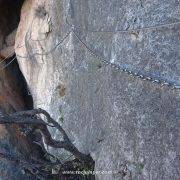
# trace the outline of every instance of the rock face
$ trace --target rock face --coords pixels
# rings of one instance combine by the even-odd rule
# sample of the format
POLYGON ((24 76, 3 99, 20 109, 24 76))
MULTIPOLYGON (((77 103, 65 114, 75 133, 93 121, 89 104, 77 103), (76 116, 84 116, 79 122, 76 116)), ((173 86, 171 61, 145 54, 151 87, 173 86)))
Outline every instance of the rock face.
MULTIPOLYGON (((137 78, 103 63, 103 59, 134 72, 157 79, 165 80, 173 83, 180 84, 179 25, 171 23, 179 22, 179 1, 159 0, 113 0, 109 1, 89 0, 58 0, 54 1, 32 0, 26 0, 21 11, 21 18, 16 37, 16 52, 21 69, 27 81, 34 100, 35 107, 40 107, 45 109, 55 118, 63 117, 63 126, 79 150, 92 156, 95 161, 95 171, 111 171, 115 173, 96 175, 97 179, 103 180, 116 179, 161 180, 178 180, 180 176, 180 140, 179 135, 180 121, 180 90, 157 84, 137 78), (162 24, 170 24, 161 27, 162 24), (145 27, 152 27, 143 29, 145 27)), ((60 138, 59 134, 52 130, 54 138, 60 138)), ((54 154, 61 155, 60 151, 49 149, 54 154)))

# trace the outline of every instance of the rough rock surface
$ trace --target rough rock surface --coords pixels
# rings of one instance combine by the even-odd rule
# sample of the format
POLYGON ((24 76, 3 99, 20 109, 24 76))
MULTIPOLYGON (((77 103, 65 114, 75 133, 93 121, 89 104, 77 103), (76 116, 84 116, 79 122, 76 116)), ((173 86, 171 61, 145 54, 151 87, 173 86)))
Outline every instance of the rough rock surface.
MULTIPOLYGON (((175 90, 133 77, 102 63, 102 61, 90 52, 87 47, 100 56, 118 65, 154 78, 159 78, 180 84, 179 28, 178 24, 160 28, 123 32, 119 30, 127 30, 139 28, 156 26, 180 21, 179 0, 104 0, 58 0, 54 1, 32 0, 26 0, 22 9, 21 20, 17 31, 16 42, 16 51, 21 69, 27 81, 34 99, 35 107, 45 108, 56 120, 63 116, 64 121, 61 122, 76 146, 84 153, 90 153, 95 161, 95 170, 119 171, 119 173, 104 175, 96 175, 97 179, 103 180, 116 179, 161 180, 178 180, 180 176, 180 139, 179 135, 180 121, 180 90, 175 90), (72 29, 87 46, 83 45, 74 34, 72 29), (127 173, 120 172, 126 167, 127 165, 127 173), (65 37, 63 42, 56 46, 65 37), (69 31, 72 32, 66 37, 69 31), (68 25, 68 21, 73 26, 68 25)), ((52 130, 54 138, 60 138, 59 134, 52 130)), ((50 149, 55 154, 61 154, 61 152, 50 149)))

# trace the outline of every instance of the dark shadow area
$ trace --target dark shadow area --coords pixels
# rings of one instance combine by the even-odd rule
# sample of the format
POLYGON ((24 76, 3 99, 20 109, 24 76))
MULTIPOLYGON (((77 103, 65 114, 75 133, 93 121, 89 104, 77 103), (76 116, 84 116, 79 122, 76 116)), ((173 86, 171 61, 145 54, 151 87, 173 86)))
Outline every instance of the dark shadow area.
MULTIPOLYGON (((6 37, 17 28, 20 20, 21 7, 22 7, 24 0, 0 0, 0 46, 0 50, 2 47, 4 43, 6 46, 5 39, 6 37)), ((7 65, 6 70, 9 74, 13 77, 15 85, 19 88, 18 91, 21 92, 21 96, 23 97, 25 104, 25 109, 32 109, 33 107, 33 100, 31 96, 28 92, 29 92, 28 89, 27 84, 23 75, 20 70, 17 60, 14 55, 6 60, 5 63, 7 65)))
POLYGON ((6 69, 7 69, 8 73, 12 76, 15 81, 14 83, 16 83, 16 86, 19 88, 18 91, 21 92, 21 96, 23 97, 25 104, 24 110, 25 109, 33 109, 33 99, 29 92, 28 86, 24 77, 20 69, 16 58, 15 57, 15 55, 13 56, 7 60, 6 64, 9 64, 6 69), (12 61, 12 59, 13 59, 15 58, 15 60, 12 61))
POLYGON ((5 36, 12 32, 15 28, 17 28, 20 18, 20 13, 22 5, 24 1, 25 0, 0 0, 0 28, 4 36, 5 36))

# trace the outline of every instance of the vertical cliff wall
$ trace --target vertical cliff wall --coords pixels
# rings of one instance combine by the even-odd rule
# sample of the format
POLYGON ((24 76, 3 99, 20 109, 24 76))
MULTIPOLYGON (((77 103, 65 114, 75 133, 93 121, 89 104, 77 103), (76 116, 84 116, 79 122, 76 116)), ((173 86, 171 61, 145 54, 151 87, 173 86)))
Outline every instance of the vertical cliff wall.
MULTIPOLYGON (((63 117, 63 121, 59 121, 68 133, 75 145, 84 153, 90 153, 95 161, 95 170, 114 171, 114 174, 102 175, 97 175, 96 178, 101 180, 118 179, 161 180, 178 180, 180 175, 179 169, 180 163, 179 158, 180 146, 179 148, 180 89, 172 89, 171 87, 180 85, 179 37, 179 1, 175 0, 125 0, 101 0, 59 0, 55 1, 31 0, 26 0, 21 11, 21 18, 16 37, 16 52, 21 69, 27 81, 34 100, 35 107, 40 107, 45 109, 57 120, 63 117), (170 82, 170 86, 161 86, 160 80, 164 85, 170 82)), ((59 156, 62 152, 48 148, 53 153, 59 156)), ((54 137, 59 139, 60 135, 52 130, 54 137)))

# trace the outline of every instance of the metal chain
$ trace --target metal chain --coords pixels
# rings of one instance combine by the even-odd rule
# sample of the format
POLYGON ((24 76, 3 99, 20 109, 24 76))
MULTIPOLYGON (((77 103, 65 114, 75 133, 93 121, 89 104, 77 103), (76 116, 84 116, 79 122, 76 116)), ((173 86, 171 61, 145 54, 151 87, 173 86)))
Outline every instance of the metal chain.
MULTIPOLYGON (((161 80, 157 79, 147 76, 146 76, 142 74, 131 71, 118 65, 114 63, 112 63, 108 60, 99 55, 98 55, 84 43, 82 39, 76 34, 77 33, 73 30, 76 29, 74 25, 69 24, 67 20, 67 25, 71 26, 71 30, 67 33, 63 39, 53 47, 50 51, 43 53, 36 53, 29 55, 31 56, 24 57, 17 55, 18 56, 22 58, 28 58, 35 55, 47 55, 53 51, 60 45, 64 42, 64 41, 70 34, 72 32, 82 45, 94 56, 100 60, 107 65, 109 65, 114 68, 130 75, 135 77, 140 78, 143 80, 151 81, 151 82, 159 84, 162 86, 168 86, 173 89, 180 89, 180 85, 179 85, 175 83, 168 82, 167 80, 161 80)), ((180 22, 174 22, 176 23, 165 24, 157 26, 141 28, 137 29, 132 29, 134 30, 133 31, 138 30, 145 30, 154 29, 162 27, 166 27, 170 25, 176 25, 180 23, 180 22)), ((132 31, 132 30, 124 30, 120 31, 117 32, 127 32, 132 31)), ((8 63, 4 68, 8 66, 9 64, 13 62, 14 59, 8 63)))
POLYGON ((162 86, 168 86, 173 89, 180 89, 180 85, 179 85, 175 83, 168 82, 167 80, 161 80, 157 79, 147 76, 146 76, 142 74, 131 71, 125 68, 123 68, 120 66, 114 63, 113 63, 106 59, 101 56, 97 55, 93 50, 88 47, 86 43, 84 43, 82 39, 76 34, 74 30, 72 30, 72 31, 75 36, 84 47, 94 56, 103 62, 104 64, 109 65, 114 68, 121 71, 122 72, 129 74, 131 76, 133 76, 141 79, 144 80, 150 81, 154 83, 159 84, 162 86))

